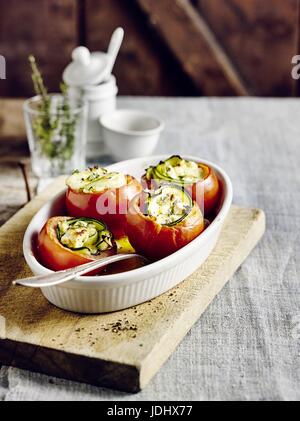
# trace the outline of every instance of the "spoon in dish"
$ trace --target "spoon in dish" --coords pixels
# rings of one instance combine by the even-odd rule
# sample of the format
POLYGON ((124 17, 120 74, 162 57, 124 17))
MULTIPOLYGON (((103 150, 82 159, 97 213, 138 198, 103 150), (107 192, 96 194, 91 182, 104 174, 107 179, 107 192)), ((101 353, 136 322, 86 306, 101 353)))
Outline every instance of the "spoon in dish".
POLYGON ((147 259, 140 255, 130 253, 132 254, 120 254, 99 259, 80 265, 67 269, 50 273, 46 275, 41 275, 19 279, 13 281, 12 284, 15 285, 20 285, 37 288, 43 287, 47 287, 64 283, 76 277, 87 273, 93 270, 97 269, 115 262, 136 257, 140 258, 147 263, 149 263, 147 259))

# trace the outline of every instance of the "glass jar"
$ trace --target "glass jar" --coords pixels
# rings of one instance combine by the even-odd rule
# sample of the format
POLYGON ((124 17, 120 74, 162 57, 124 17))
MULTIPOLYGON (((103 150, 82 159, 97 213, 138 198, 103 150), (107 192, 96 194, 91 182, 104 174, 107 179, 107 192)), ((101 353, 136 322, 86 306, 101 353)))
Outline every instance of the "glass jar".
POLYGON ((35 175, 40 178, 54 177, 63 174, 69 174, 75 169, 82 169, 85 167, 86 149, 86 128, 87 112, 85 103, 79 100, 67 100, 65 96, 61 94, 52 94, 47 96, 48 100, 47 106, 41 96, 35 96, 25 101, 23 107, 25 123, 31 158, 32 169, 35 175))

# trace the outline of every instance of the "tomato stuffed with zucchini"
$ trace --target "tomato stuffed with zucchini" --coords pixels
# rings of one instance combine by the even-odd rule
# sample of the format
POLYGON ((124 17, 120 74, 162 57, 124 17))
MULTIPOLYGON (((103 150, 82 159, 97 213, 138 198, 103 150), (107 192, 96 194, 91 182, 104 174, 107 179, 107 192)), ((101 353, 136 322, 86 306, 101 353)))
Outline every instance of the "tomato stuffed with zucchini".
POLYGON ((213 169, 205 164, 183 159, 178 155, 174 155, 164 161, 160 161, 158 165, 147 168, 145 173, 142 178, 143 184, 146 184, 149 189, 159 185, 164 182, 171 183, 175 183, 183 186, 188 190, 192 197, 198 204, 201 210, 207 215, 213 210, 217 203, 219 191, 219 184, 218 179, 213 169))
POLYGON ((137 252, 152 260, 156 260, 167 256, 181 248, 190 242, 202 232, 204 228, 204 219, 199 207, 192 199, 188 192, 178 185, 173 185, 168 184, 162 185, 157 189, 150 191, 144 191, 139 195, 132 199, 127 216, 126 232, 130 242, 137 252))
POLYGON ((121 237, 124 233, 124 225, 126 222, 126 215, 130 200, 142 190, 142 186, 134 177, 117 172, 111 172, 104 168, 98 167, 93 167, 80 172, 76 170, 66 181, 68 188, 66 196, 66 206, 69 215, 77 217, 84 216, 103 220, 108 226, 116 237, 121 237))
MULTIPOLYGON (((39 258, 42 264, 51 269, 56 271, 66 269, 98 259, 112 255, 116 253, 116 246, 112 234, 103 222, 90 218, 76 218, 61 216, 57 216, 49 219, 44 226, 38 236, 38 240, 37 249, 39 258)), ((91 273, 97 273, 101 270, 97 270, 91 273)))

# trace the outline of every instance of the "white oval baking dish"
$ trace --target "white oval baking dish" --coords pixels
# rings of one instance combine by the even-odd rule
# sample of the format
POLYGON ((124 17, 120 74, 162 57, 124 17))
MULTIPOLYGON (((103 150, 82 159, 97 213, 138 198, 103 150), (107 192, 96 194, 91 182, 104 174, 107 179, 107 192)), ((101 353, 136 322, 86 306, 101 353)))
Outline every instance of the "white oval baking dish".
MULTIPOLYGON (((232 200, 232 186, 229 178, 223 169, 208 161, 192 156, 183 156, 187 159, 206 163, 214 168, 222 185, 222 199, 220 208, 216 217, 206 230, 190 243, 176 252, 158 261, 143 267, 126 272, 111 275, 93 276, 82 276, 60 285, 42 288, 43 295, 53 304, 63 309, 75 312, 86 313, 98 313, 115 311, 136 305, 151 299, 165 292, 182 281, 199 268, 209 255, 217 242, 223 223, 229 211, 232 200)), ((51 271, 39 263, 34 254, 33 249, 36 237, 48 218, 52 216, 65 214, 64 205, 65 191, 62 191, 42 207, 32 219, 26 230, 23 241, 23 251, 26 261, 33 273, 37 275, 46 274, 51 271)), ((110 165, 109 169, 131 174, 139 179, 149 165, 153 165, 159 161, 168 158, 164 155, 129 160, 110 165)))

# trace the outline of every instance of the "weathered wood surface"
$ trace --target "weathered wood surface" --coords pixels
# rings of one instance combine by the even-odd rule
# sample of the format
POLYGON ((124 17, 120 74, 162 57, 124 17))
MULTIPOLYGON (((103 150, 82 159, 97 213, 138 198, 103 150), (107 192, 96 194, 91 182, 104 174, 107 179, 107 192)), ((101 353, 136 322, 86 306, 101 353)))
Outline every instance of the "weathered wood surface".
POLYGON ((125 38, 115 68, 120 93, 135 95, 232 95, 249 93, 258 95, 289 96, 295 93, 295 82, 290 76, 292 56, 299 53, 299 21, 297 17, 297 0, 264 0, 108 0, 44 0, 10 1, 0 0, 1 7, 0 22, 0 52, 7 60, 7 80, 0 80, 0 96, 31 96, 33 91, 27 57, 29 53, 35 53, 50 91, 57 91, 64 67, 69 62, 72 49, 77 45, 86 45, 94 50, 106 50, 111 33, 117 25, 125 27, 125 38))
POLYGON ((290 77, 291 67, 291 59, 295 54, 299 54, 299 24, 297 14, 297 0, 291 0, 284 2, 280 0, 263 1, 259 0, 195 0, 194 4, 206 21, 217 38, 222 44, 227 53, 231 57, 243 78, 251 88, 251 92, 255 95, 262 95, 287 96, 295 94, 295 88, 296 82, 290 77))
MULTIPOLYGON (((1 141, 0 147, 2 148, 7 139, 11 138, 15 139, 20 138, 26 138, 25 126, 23 116, 23 112, 22 107, 24 99, 3 98, 2 100, 0 97, 0 143, 1 141)), ((3 157, 3 153, 1 149, 1 155, 0 159, 4 158, 3 157)), ((6 145, 9 146, 9 143, 6 145)))
POLYGON ((0 226, 5 222, 20 208, 27 203, 27 198, 26 191, 24 181, 20 167, 15 163, 0 163, 0 226))
POLYGON ((112 33, 116 27, 121 26, 125 29, 124 39, 113 71, 116 77, 121 94, 126 95, 136 95, 140 94, 147 95, 184 95, 192 95, 194 90, 192 84, 184 74, 166 47, 157 42, 155 35, 145 22, 146 20, 132 0, 125 0, 121 2, 117 0, 85 0, 85 43, 92 50, 106 50, 112 33))
POLYGON ((237 70, 227 56, 221 45, 215 38, 213 33, 207 25, 202 16, 197 13, 188 0, 164 0, 160 2, 153 2, 150 0, 136 0, 149 19, 152 25, 156 30, 172 52, 186 73, 191 79, 200 92, 204 92, 207 95, 249 95, 250 92, 241 78, 237 70))
POLYGON ((1 263, 0 280, 0 362, 69 379, 130 391, 137 391, 145 386, 170 355, 188 331, 257 243, 265 230, 265 220, 263 212, 257 209, 249 209, 233 206, 222 232, 220 239, 215 249, 202 267, 186 280, 174 289, 151 301, 129 309, 104 315, 80 315, 63 311, 48 303, 39 290, 10 286, 12 278, 27 276, 30 272, 22 256, 22 240, 24 231, 33 215, 48 198, 63 187, 63 176, 46 191, 29 203, 0 229, 0 259, 1 263), (112 331, 112 325, 117 322, 130 328, 116 332, 112 331))
POLYGON ((0 99, 0 191, 0 226, 5 222, 20 208, 27 202, 27 196, 25 186, 24 178, 21 170, 20 163, 27 164, 29 182, 31 193, 33 196, 37 185, 37 180, 30 171, 29 158, 29 153, 26 136, 22 108, 24 99, 7 99, 0 99))
POLYGON ((29 96, 33 95, 33 89, 28 62, 28 55, 32 53, 36 56, 50 91, 57 91, 61 80, 61 72, 69 61, 72 49, 77 45, 77 0, 29 0, 25 1, 15 0, 1 1, 0 25, 1 29, 0 36, 0 53, 6 58, 7 79, 0 81, 0 96, 29 96))

